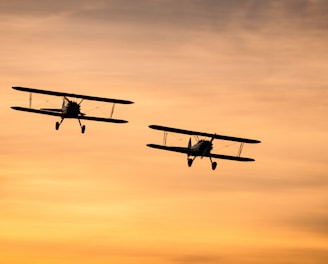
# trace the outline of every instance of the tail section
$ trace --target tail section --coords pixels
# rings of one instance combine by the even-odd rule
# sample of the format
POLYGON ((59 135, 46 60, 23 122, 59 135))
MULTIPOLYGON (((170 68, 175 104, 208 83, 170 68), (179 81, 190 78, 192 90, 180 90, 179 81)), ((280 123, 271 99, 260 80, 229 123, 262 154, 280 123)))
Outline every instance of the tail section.
POLYGON ((188 159, 191 154, 192 144, 192 140, 190 136, 188 144, 188 155, 187 153, 188 157, 188 159))
POLYGON ((65 100, 67 100, 67 98, 65 97, 63 97, 62 106, 62 111, 64 111, 65 105, 65 100))
POLYGON ((188 147, 188 152, 187 156, 188 166, 191 167, 194 159, 189 157, 191 156, 192 141, 191 138, 189 138, 188 147))

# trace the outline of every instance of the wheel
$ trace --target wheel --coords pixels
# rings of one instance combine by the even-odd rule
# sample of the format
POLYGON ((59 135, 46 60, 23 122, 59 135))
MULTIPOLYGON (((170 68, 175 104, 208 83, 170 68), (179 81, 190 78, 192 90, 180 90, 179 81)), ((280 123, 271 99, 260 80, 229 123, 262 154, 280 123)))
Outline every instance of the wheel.
POLYGON ((56 130, 58 130, 60 125, 60 123, 58 122, 56 122, 56 130))
POLYGON ((82 135, 85 131, 85 127, 86 128, 84 124, 81 128, 82 135))
POLYGON ((189 158, 188 159, 188 166, 191 167, 193 162, 193 160, 189 158))
POLYGON ((212 165, 212 170, 215 170, 217 166, 217 162, 213 162, 212 165))

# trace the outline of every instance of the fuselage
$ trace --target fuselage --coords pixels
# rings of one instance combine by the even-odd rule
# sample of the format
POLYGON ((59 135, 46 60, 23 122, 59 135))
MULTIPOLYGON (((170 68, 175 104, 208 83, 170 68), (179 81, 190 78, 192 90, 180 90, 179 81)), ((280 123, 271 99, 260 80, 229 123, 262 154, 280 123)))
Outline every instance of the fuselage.
POLYGON ((80 111, 80 106, 79 104, 75 102, 69 101, 68 103, 63 105, 62 109, 62 113, 65 118, 76 118, 83 114, 80 111))
POLYGON ((193 156, 205 156, 209 154, 210 154, 211 150, 212 150, 213 146, 212 142, 207 140, 200 140, 190 148, 191 152, 193 156))

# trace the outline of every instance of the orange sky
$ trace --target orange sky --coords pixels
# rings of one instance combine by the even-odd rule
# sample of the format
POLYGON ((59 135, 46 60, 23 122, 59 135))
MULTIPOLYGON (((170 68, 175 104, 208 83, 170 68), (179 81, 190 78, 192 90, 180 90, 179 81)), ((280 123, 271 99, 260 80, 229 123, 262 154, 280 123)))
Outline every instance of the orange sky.
MULTIPOLYGON (((328 178, 328 152, 326 148, 328 101, 328 44, 327 23, 328 4, 325 0, 281 1, 148 0, 132 1, 21 1, 0 1, 0 64, 1 106, 0 199, 0 262, 9 264, 138 263, 180 264, 185 263, 328 263, 328 178), (55 130, 56 118, 14 111, 9 107, 15 105, 28 106, 28 94, 12 90, 10 86, 22 86, 136 101, 133 105, 117 106, 114 117, 130 120, 127 125, 87 122, 86 134, 82 135, 76 120, 65 120, 59 131, 55 130), (146 148, 147 143, 162 143, 162 133, 148 128, 150 123, 262 140, 262 144, 245 147, 243 155, 257 159, 253 164, 219 160, 217 171, 212 171, 208 159, 197 159, 189 169, 184 155, 146 148)), ((32 98, 34 107, 58 107, 61 99, 39 95, 32 98)), ((110 106, 84 102, 81 110, 96 115, 110 112, 110 106)), ((214 152, 234 154, 239 146, 225 147, 229 143, 216 141, 214 152)), ((168 144, 186 146, 189 137, 169 135, 168 144)))

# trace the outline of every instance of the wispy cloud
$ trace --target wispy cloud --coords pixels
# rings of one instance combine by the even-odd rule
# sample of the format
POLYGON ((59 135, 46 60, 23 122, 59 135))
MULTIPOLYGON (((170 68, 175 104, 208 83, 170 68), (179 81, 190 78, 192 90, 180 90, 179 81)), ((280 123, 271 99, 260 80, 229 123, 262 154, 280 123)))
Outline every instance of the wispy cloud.
POLYGON ((325 14, 327 13, 328 5, 326 1, 272 1, 248 0, 240 1, 236 0, 228 1, 216 1, 212 0, 200 1, 195 0, 187 1, 174 1, 170 0, 158 1, 145 0, 136 2, 132 1, 126 2, 117 0, 99 1, 79 1, 72 0, 68 1, 29 1, 29 3, 18 1, 3 2, 0 6, 2 15, 33 16, 47 16, 71 10, 77 11, 71 14, 77 18, 90 20, 90 22, 101 21, 111 23, 119 21, 123 23, 148 24, 148 27, 153 27, 168 26, 174 30, 181 28, 188 29, 196 28, 204 30, 209 29, 217 31, 224 28, 230 28, 231 25, 237 25, 246 29, 265 29, 268 25, 272 26, 276 25, 282 32, 286 29, 281 25, 297 26, 319 28, 323 30, 327 29, 327 22, 325 14))

